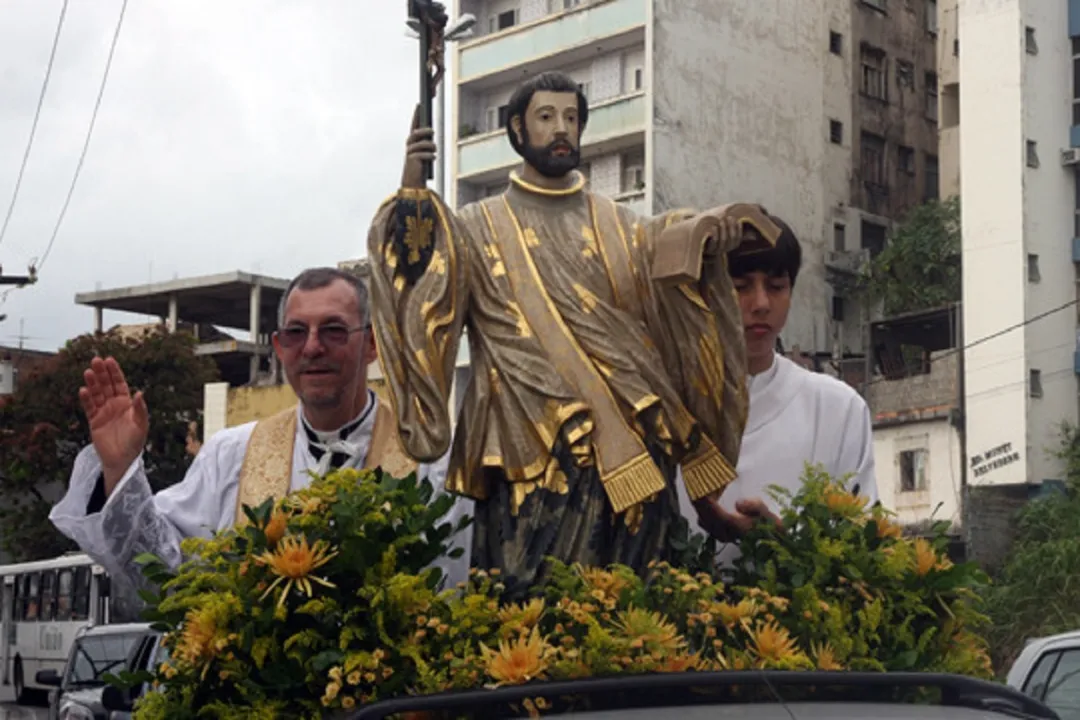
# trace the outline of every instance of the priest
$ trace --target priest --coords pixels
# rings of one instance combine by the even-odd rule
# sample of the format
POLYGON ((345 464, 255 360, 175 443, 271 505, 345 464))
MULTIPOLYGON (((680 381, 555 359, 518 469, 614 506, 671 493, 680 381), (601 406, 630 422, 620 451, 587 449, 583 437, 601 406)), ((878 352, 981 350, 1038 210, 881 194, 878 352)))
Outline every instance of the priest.
MULTIPOLYGON (((464 399, 449 466, 447 489, 476 500, 472 565, 501 569, 510 587, 521 590, 537 581, 547 557, 590 564, 624 563, 638 569, 670 555, 672 536, 681 520, 675 483, 679 466, 690 499, 710 504, 733 479, 747 407, 745 351, 734 289, 724 264, 725 253, 745 241, 771 245, 779 231, 756 205, 725 206, 704 212, 676 211, 648 218, 589 190, 577 167, 588 119, 588 101, 572 78, 550 71, 525 82, 510 99, 506 133, 524 164, 510 174, 507 191, 452 212, 441 197, 426 188, 424 167, 435 155, 431 129, 414 126, 408 142, 401 188, 378 210, 369 234, 374 328, 405 451, 422 462, 440 457, 451 443, 448 399, 460 337, 467 330, 473 372, 464 399)), ((738 514, 723 511, 732 523, 738 514)))
MULTIPOLYGON (((307 486, 313 477, 338 468, 381 468, 400 478, 414 472, 429 478, 440 492, 445 475, 445 459, 433 458, 435 466, 417 465, 400 446, 393 411, 367 387, 367 370, 376 353, 369 320, 368 290, 361 279, 332 267, 305 270, 291 282, 281 300, 273 348, 300 403, 269 418, 216 432, 199 451, 183 481, 154 495, 150 489, 142 455, 148 435, 148 412, 141 392, 132 394, 115 359, 93 359, 78 394, 90 424, 92 443, 77 456, 67 494, 52 510, 49 520, 123 584, 141 585, 142 580, 132 558, 149 551, 174 568, 182 561, 180 542, 186 537, 211 535, 245 519, 243 505, 253 506, 307 486)), ((441 565, 451 584, 466 579, 468 556, 461 560, 446 559, 441 565)), ((446 520, 453 522, 471 512, 469 500, 458 499, 446 520)), ((455 540, 468 553, 468 535, 455 540)))

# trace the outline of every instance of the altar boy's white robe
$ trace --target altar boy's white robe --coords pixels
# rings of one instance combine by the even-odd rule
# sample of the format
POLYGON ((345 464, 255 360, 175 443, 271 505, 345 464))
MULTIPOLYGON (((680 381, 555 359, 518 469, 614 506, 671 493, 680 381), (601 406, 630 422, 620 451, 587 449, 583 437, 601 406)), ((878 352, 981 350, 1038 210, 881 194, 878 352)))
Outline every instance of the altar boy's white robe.
MULTIPOLYGON (((188 536, 209 537, 215 532, 231 528, 236 520, 239 480, 249 442, 257 422, 217 431, 203 446, 181 482, 154 495, 147 480, 141 456, 132 464, 98 513, 87 512, 102 467, 93 445, 83 448, 75 462, 68 492, 49 514, 51 522, 115 578, 138 587, 144 585, 139 568, 132 560, 142 553, 153 553, 173 569, 183 561, 179 542, 188 536)), ((343 467, 363 467, 370 450, 379 400, 370 390, 367 408, 352 422, 361 422, 345 439, 355 452, 343 467)), ((319 465, 309 446, 299 405, 289 487, 291 492, 307 487, 313 479, 308 472, 319 465)), ((446 574, 446 588, 467 579, 472 534, 469 528, 451 538, 451 544, 466 551, 459 560, 444 558, 435 564, 446 574)), ((443 493, 448 456, 432 465, 418 465, 417 476, 429 479, 438 493, 443 493)), ((460 497, 444 519, 455 525, 463 515, 472 515, 472 500, 460 497)))
MULTIPOLYGON (((738 477, 721 493, 720 504, 725 509, 734 513, 736 503, 741 499, 761 498, 773 513, 780 514, 781 506, 770 494, 770 486, 781 486, 794 496, 801 488, 806 463, 823 466, 824 470, 838 480, 850 475, 846 485, 851 491, 867 497, 869 506, 878 501, 874 461, 871 417, 868 407, 860 395, 849 385, 828 375, 812 372, 777 354, 772 366, 764 372, 748 378, 749 411, 736 470, 738 477)), ((697 524, 697 513, 683 491, 680 495, 681 511, 694 528, 697 524)), ((738 556, 737 548, 732 543, 721 552, 721 563, 728 564, 738 556)))

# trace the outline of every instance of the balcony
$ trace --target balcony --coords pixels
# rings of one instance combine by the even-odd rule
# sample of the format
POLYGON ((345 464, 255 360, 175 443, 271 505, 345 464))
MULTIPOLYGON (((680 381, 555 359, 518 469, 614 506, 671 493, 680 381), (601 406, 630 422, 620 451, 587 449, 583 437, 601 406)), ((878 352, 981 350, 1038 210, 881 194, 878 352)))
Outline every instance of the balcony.
POLYGON ((640 216, 647 215, 645 204, 645 192, 636 190, 634 191, 621 193, 612 198, 616 201, 627 206, 636 214, 640 216))
MULTIPOLYGON (((583 137, 583 160, 600 152, 608 152, 623 145, 630 146, 641 143, 647 115, 647 103, 643 92, 613 98, 590 107, 588 124, 583 137)), ((496 131, 475 135, 459 141, 457 173, 459 179, 467 179, 471 182, 481 182, 518 163, 520 159, 511 146, 503 128, 496 131)))
POLYGON ((496 84, 511 78, 521 78, 523 69, 529 75, 546 70, 545 61, 551 59, 567 62, 567 52, 580 52, 583 59, 596 55, 598 41, 604 41, 604 51, 643 42, 648 10, 648 0, 594 0, 575 8, 550 14, 542 18, 460 44, 458 58, 458 83, 463 84, 482 80, 496 84))
POLYGON ((843 275, 854 275, 859 274, 870 260, 869 250, 864 249, 849 251, 826 251, 824 263, 827 270, 843 275))

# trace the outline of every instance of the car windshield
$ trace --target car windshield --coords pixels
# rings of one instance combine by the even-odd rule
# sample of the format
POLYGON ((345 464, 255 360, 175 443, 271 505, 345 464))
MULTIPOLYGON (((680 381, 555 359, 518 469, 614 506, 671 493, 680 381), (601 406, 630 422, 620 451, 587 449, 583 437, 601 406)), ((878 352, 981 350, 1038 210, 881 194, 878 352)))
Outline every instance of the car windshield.
POLYGON ((137 649, 141 641, 146 637, 146 633, 126 633, 84 637, 77 640, 72 651, 73 656, 64 686, 74 687, 102 686, 106 684, 103 678, 106 674, 116 674, 128 667, 129 660, 137 649))

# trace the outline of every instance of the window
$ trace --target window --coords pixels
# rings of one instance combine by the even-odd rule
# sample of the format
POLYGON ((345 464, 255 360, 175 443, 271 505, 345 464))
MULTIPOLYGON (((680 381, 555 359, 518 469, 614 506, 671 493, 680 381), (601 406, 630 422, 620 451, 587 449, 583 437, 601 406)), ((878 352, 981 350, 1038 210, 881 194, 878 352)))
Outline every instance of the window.
POLYGON ((72 569, 62 569, 58 575, 58 583, 55 618, 59 622, 71 620, 72 616, 73 587, 74 575, 72 569))
POLYGON ((941 93, 940 102, 941 112, 939 126, 943 128, 949 128, 956 127, 960 121, 959 83, 951 83, 943 86, 941 93))
POLYGON ((1040 656, 1032 671, 1024 682, 1022 692, 1040 701, 1046 689, 1046 682, 1057 661, 1060 656, 1060 652, 1049 652, 1040 656))
POLYGON ((1030 252, 1027 256, 1027 267, 1028 281, 1032 283, 1040 282, 1041 278, 1041 274, 1039 268, 1038 255, 1030 252))
POLYGON ((846 249, 846 228, 844 224, 835 222, 833 230, 833 249, 837 252, 844 252, 846 249))
POLYGON ((861 179, 866 185, 885 186, 885 165, 884 161, 885 143, 884 138, 868 132, 863 132, 861 138, 861 179))
POLYGON ((899 453, 898 460, 900 475, 900 492, 918 492, 927 490, 927 467, 928 453, 927 449, 921 449, 906 450, 899 453))
POLYGON ((1037 369, 1031 369, 1029 372, 1029 395, 1034 398, 1041 398, 1043 395, 1043 390, 1041 380, 1041 370, 1037 369))
POLYGON ((886 66, 886 56, 884 50, 864 44, 861 49, 861 92, 865 96, 883 101, 887 101, 886 66))
POLYGON ((517 9, 507 10, 489 18, 489 32, 493 33, 501 31, 511 27, 517 24, 517 9))
POLYGON ((1025 29, 1025 51, 1029 54, 1034 55, 1038 55, 1038 46, 1037 46, 1035 29, 1028 25, 1025 29))
POLYGON ((898 155, 897 159, 898 165, 898 170, 903 173, 909 175, 914 175, 916 171, 915 168, 915 153, 913 148, 906 146, 898 146, 898 155))
POLYGON ((830 132, 830 141, 834 144, 842 144, 843 138, 843 123, 834 119, 829 120, 830 132))
POLYGON ((1080 650, 1070 649, 1062 652, 1053 669, 1049 678, 1046 682, 1042 702, 1057 712, 1061 718, 1076 718, 1080 709, 1080 701, 1078 697, 1080 693, 1080 650))
POLYGON ((105 684, 104 675, 108 673, 117 673, 118 669, 126 669, 127 662, 139 645, 147 636, 143 633, 120 633, 85 637, 76 640, 76 645, 72 650, 72 660, 65 681, 67 685, 81 684, 85 686, 100 687, 105 684))
POLYGON ((35 621, 39 618, 40 610, 40 574, 35 573, 23 576, 24 580, 23 605, 22 619, 30 621, 35 621))
POLYGON ((624 170, 624 183, 623 192, 629 192, 640 191, 645 188, 644 169, 642 165, 628 165, 624 170))
POLYGON ((925 74, 925 117, 932 121, 937 122, 938 118, 938 79, 936 73, 929 72, 925 74))
POLYGON ((839 33, 834 31, 830 31, 829 36, 829 52, 835 55, 842 55, 843 49, 843 36, 839 33))
POLYGON ((897 60, 896 65, 896 80, 897 86, 901 88, 915 89, 915 71, 913 63, 903 60, 897 60))
POLYGON ((935 200, 939 198, 940 192, 940 179, 939 162, 937 156, 930 155, 926 155, 924 161, 924 201, 935 200))
POLYGON ((886 243, 886 226, 864 219, 861 223, 861 242, 862 248, 869 250, 872 257, 875 257, 884 250, 886 243))
POLYGON ((1037 142, 1032 140, 1026 140, 1026 163, 1029 168, 1038 168, 1040 164, 1037 149, 1037 142))
POLYGON ((842 297, 834 295, 831 300, 831 319, 836 322, 843 322, 844 318, 844 300, 842 297))
POLYGON ((633 90, 636 91, 642 90, 644 86, 644 74, 642 68, 636 68, 633 72, 633 90))
POLYGON ((953 55, 958 57, 960 50, 960 45, 959 40, 957 37, 953 42, 953 55))
POLYGON ((90 615, 91 571, 89 568, 84 567, 75 569, 74 579, 73 596, 73 605, 72 620, 81 621, 88 620, 90 615))
POLYGON ((938 31, 937 4, 936 0, 925 0, 925 26, 928 33, 936 35, 938 31))
POLYGON ((486 131, 493 131, 501 129, 505 127, 508 121, 508 115, 509 109, 508 105, 501 105, 503 106, 488 108, 486 112, 486 131))

